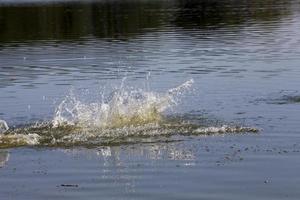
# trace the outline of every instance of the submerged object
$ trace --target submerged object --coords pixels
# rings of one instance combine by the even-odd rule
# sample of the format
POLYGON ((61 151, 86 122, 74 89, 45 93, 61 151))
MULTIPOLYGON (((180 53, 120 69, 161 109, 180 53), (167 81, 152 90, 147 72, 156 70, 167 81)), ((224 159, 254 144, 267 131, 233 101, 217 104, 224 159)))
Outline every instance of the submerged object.
POLYGON ((9 128, 6 122, 7 121, 1 120, 0 121, 0 134, 6 132, 9 128))

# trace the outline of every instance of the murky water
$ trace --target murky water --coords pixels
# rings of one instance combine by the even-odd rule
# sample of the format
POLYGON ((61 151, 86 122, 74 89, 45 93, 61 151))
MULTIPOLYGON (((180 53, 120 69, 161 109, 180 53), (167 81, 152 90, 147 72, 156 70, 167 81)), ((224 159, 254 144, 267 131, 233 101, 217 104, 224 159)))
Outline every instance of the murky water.
POLYGON ((215 199, 299 199, 300 179, 298 175, 300 150, 299 124, 300 110, 299 98, 300 94, 300 0, 260 1, 174 0, 78 1, 0 0, 0 199, 215 199))

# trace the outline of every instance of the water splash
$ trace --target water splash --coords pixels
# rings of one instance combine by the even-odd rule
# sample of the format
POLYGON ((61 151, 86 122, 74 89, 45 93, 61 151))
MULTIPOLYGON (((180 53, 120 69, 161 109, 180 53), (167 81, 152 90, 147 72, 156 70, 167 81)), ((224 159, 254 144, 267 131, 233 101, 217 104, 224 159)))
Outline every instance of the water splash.
POLYGON ((6 122, 6 121, 0 119, 0 134, 1 134, 7 131, 9 128, 6 122))
POLYGON ((159 123, 162 119, 162 113, 173 105, 177 104, 176 98, 184 92, 190 89, 194 81, 192 79, 180 85, 167 91, 165 94, 138 89, 126 88, 123 80, 120 87, 107 98, 103 97, 100 102, 87 103, 80 101, 72 91, 66 97, 57 107, 53 121, 53 126, 56 127, 69 125, 82 127, 107 128, 117 128, 129 126, 138 126, 151 123, 159 123))
POLYGON ((11 129, 9 129, 5 121, 0 121, 4 130, 0 136, 0 148, 14 147, 28 145, 55 146, 68 146, 81 145, 88 146, 111 145, 129 143, 143 141, 144 139, 170 137, 181 135, 203 135, 246 132, 258 132, 255 128, 239 126, 231 126, 220 124, 217 126, 211 126, 207 123, 194 122, 197 118, 196 116, 194 121, 184 117, 178 117, 166 115, 166 111, 173 106, 177 105, 181 98, 186 92, 190 90, 194 81, 192 79, 174 88, 168 90, 164 93, 159 93, 148 90, 130 88, 126 86, 123 79, 121 86, 105 97, 103 92, 100 99, 90 103, 82 100, 71 91, 57 107, 53 120, 47 122, 11 129))

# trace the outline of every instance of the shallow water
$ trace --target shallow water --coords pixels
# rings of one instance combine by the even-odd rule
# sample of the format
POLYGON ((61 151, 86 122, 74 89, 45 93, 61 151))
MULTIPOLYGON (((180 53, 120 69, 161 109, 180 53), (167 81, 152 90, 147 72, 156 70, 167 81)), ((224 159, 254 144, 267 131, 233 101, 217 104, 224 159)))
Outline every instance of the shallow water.
POLYGON ((150 1, 144 0, 108 1, 60 1, 18 0, 12 1, 0 0, 0 120, 6 120, 9 129, 0 121, 0 199, 217 199, 299 199, 300 133, 299 75, 300 55, 300 2, 296 0, 235 1, 183 0, 150 1), (189 87, 180 87, 189 80, 193 80, 189 87))

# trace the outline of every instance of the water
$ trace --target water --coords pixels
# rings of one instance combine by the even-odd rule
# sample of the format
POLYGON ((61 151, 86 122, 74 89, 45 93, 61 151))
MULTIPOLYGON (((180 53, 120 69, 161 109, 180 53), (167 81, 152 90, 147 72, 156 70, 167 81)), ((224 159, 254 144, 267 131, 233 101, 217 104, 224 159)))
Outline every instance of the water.
POLYGON ((175 0, 153 1, 144 0, 108 1, 60 1, 18 0, 12 1, 0 0, 0 199, 137 199, 299 199, 299 138, 299 108, 300 22, 300 4, 299 0, 259 1, 175 0))

